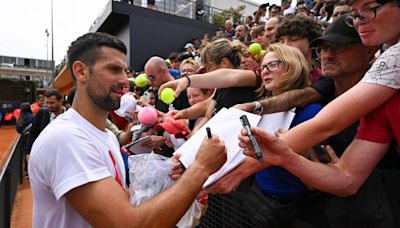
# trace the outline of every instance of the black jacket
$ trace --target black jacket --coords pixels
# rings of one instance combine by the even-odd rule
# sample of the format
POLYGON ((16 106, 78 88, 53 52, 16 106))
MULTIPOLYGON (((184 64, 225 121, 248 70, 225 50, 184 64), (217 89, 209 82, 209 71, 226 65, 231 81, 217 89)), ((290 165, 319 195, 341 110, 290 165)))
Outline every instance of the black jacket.
POLYGON ((44 128, 49 124, 50 120, 50 111, 47 110, 47 108, 43 108, 39 110, 39 111, 34 117, 27 142, 25 146, 25 152, 29 154, 31 150, 33 144, 36 139, 44 128))

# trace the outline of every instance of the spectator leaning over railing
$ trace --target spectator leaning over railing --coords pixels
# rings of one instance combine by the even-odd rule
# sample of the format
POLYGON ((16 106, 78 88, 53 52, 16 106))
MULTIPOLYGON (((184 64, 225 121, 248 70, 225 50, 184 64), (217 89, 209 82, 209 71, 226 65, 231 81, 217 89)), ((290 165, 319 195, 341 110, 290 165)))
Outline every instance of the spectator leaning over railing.
MULTIPOLYGON (((351 17, 364 45, 369 46, 376 46, 384 43, 391 45, 374 63, 360 82, 330 103, 313 119, 297 126, 278 138, 254 128, 254 132, 262 144, 265 157, 269 159, 268 163, 282 166, 297 176, 304 182, 315 188, 341 196, 355 195, 386 151, 392 139, 399 141, 398 114, 393 106, 399 102, 398 90, 400 83, 399 65, 396 63, 400 52, 399 41, 400 28, 396 25, 397 21, 392 19, 400 17, 400 1, 380 1, 356 0, 351 3, 351 17), (317 163, 304 159, 293 152, 298 152, 340 131, 362 116, 368 114, 361 121, 361 126, 355 140, 351 144, 340 159, 329 165, 317 163)), ((242 146, 248 148, 248 138, 244 136, 242 146)), ((229 182, 236 182, 238 177, 231 176, 229 182)), ((242 176, 246 174, 238 171, 242 176)), ((396 194, 400 190, 394 190, 396 194)))

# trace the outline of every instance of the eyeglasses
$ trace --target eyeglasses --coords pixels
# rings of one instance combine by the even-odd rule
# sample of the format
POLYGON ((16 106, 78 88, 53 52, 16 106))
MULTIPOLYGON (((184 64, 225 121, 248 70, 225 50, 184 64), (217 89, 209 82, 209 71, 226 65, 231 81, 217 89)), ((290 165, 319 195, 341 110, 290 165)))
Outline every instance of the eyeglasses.
POLYGON ((280 60, 275 60, 261 66, 261 70, 263 71, 265 69, 270 73, 277 70, 279 67, 279 65, 283 62, 280 60))
POLYGON ((337 44, 331 45, 325 44, 321 44, 315 48, 316 54, 317 52, 318 57, 321 57, 321 52, 324 51, 326 52, 328 49, 332 51, 334 54, 339 53, 347 49, 347 44, 337 44))
POLYGON ((336 12, 331 16, 336 17, 349 13, 350 12, 344 11, 342 12, 336 12))
POLYGON ((191 73, 196 72, 192 69, 188 68, 189 69, 183 69, 182 68, 181 73, 191 73))
POLYGON ((366 8, 365 8, 360 11, 359 11, 356 9, 351 10, 350 15, 352 16, 345 19, 346 24, 351 27, 354 27, 354 25, 353 21, 356 20, 357 16, 359 18, 361 22, 365 24, 370 22, 376 18, 377 10, 386 4, 382 4, 384 5, 378 5, 374 7, 366 8), (351 19, 351 23, 350 21, 351 19))

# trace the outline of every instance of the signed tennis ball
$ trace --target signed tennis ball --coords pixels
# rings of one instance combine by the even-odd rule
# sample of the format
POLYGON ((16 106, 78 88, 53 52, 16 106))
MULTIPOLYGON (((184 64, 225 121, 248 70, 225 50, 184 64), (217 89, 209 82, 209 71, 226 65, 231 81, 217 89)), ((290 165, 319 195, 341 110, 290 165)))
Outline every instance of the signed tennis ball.
POLYGON ((147 75, 143 73, 139 75, 135 78, 135 83, 138 87, 143 88, 147 86, 147 75))
POLYGON ((163 102, 168 105, 172 103, 175 99, 174 90, 170 88, 166 88, 161 91, 160 97, 163 102))
POLYGON ((249 53, 253 55, 258 55, 262 49, 261 45, 258 43, 253 43, 249 46, 248 51, 249 53))

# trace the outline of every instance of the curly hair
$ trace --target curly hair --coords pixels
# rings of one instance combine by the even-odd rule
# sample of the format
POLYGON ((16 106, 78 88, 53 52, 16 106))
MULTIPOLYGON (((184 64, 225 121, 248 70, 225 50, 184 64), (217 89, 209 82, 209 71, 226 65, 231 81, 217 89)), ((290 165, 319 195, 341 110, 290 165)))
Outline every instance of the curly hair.
POLYGON ((283 36, 291 36, 289 37, 297 36, 303 38, 308 38, 309 43, 310 42, 314 39, 320 37, 322 34, 322 30, 321 25, 320 25, 312 19, 309 18, 301 15, 297 15, 295 16, 291 16, 284 18, 277 29, 275 36, 275 41, 279 41, 279 39, 283 36))

